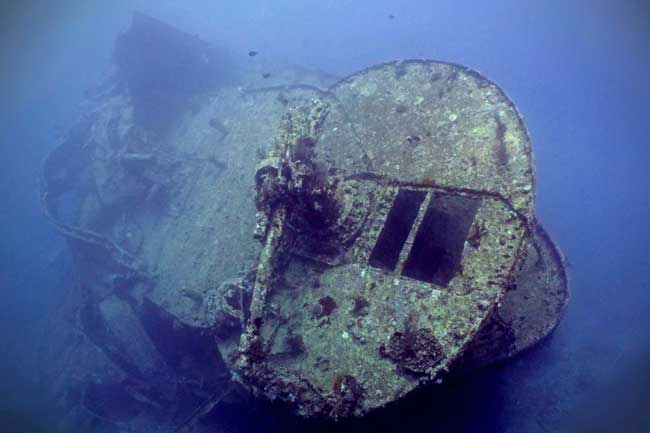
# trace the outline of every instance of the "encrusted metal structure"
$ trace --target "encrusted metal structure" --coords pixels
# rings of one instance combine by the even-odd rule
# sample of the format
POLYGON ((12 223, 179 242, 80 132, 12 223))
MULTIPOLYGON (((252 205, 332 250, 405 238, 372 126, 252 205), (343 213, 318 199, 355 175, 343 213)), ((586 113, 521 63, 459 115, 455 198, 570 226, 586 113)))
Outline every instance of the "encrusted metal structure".
POLYGON ((495 84, 467 67, 436 61, 400 61, 378 65, 340 80, 319 72, 283 67, 269 77, 262 66, 243 66, 240 58, 138 14, 131 30, 117 41, 118 74, 98 88, 86 104, 86 114, 47 159, 41 184, 45 214, 68 241, 74 260, 61 309, 53 318, 42 352, 52 359, 42 380, 58 383, 54 398, 66 404, 74 425, 138 430, 163 424, 179 431, 203 431, 199 421, 222 402, 241 399, 241 390, 286 404, 291 411, 306 417, 341 418, 364 415, 399 399, 417 387, 512 357, 547 336, 559 321, 568 301, 568 284, 563 255, 534 217, 534 160, 526 128, 515 106, 495 84), (189 63, 176 70, 174 56, 147 53, 152 66, 136 61, 153 40, 179 48, 189 63), (156 80, 141 80, 155 71, 180 70, 179 80, 198 80, 195 87, 174 86, 167 96, 169 73, 156 80), (149 106, 150 94, 172 102, 163 113, 158 102, 149 106))
MULTIPOLYGON (((507 293, 517 287, 529 250, 540 256, 532 207, 534 202, 534 168, 529 138, 516 108, 496 85, 466 67, 433 61, 405 61, 376 66, 338 82, 326 91, 297 89, 284 93, 287 109, 273 148, 257 169, 258 234, 263 244, 254 275, 248 284, 241 282, 239 298, 251 301, 239 304, 238 324, 222 334, 220 346, 237 377, 257 393, 292 403, 302 415, 334 417, 361 415, 396 400, 419 385, 443 377, 477 337, 494 341, 494 325, 502 322, 499 306, 507 293)), ((482 356, 489 360, 517 350, 513 329, 504 340, 482 356)), ((550 271, 563 273, 560 259, 550 271)))

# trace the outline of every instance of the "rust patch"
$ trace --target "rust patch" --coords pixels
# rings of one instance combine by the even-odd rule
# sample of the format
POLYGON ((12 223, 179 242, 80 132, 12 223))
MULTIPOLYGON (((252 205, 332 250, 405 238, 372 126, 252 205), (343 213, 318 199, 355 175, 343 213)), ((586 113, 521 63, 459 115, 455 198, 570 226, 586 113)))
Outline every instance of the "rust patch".
POLYGON ((333 386, 333 395, 335 397, 330 415, 335 419, 344 416, 350 415, 358 405, 360 400, 363 398, 364 392, 362 388, 354 377, 350 375, 338 375, 335 379, 333 386))
POLYGON ((320 315, 321 317, 328 316, 337 308, 337 304, 335 300, 330 296, 329 295, 324 297, 319 300, 319 303, 321 307, 320 315))
POLYGON ((306 348, 302 336, 298 335, 290 335, 285 338, 283 343, 285 352, 288 356, 296 357, 306 352, 306 348))
POLYGON ((367 308, 370 304, 368 300, 362 297, 356 297, 355 296, 353 310, 352 308, 351 314, 356 317, 361 316, 367 315, 368 313, 367 308))

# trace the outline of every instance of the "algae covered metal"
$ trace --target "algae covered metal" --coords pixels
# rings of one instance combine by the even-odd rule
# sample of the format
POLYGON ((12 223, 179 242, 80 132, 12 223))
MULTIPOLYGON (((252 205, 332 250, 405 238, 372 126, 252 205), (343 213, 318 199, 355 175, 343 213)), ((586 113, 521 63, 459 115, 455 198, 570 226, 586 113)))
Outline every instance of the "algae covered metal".
POLYGON ((258 234, 263 244, 254 274, 234 285, 225 285, 224 296, 237 297, 238 325, 221 335, 220 347, 238 379, 257 393, 291 403, 301 415, 338 417, 362 414, 396 400, 423 383, 439 379, 450 370, 487 322, 495 323, 496 309, 508 291, 515 288, 529 249, 535 243, 533 158, 527 132, 515 107, 497 86, 467 68, 440 62, 411 61, 379 65, 340 81, 324 92, 296 90, 286 99, 287 107, 272 150, 257 169, 258 234))
POLYGON ((41 344, 45 361, 38 380, 54 384, 51 398, 66 409, 70 425, 128 430, 210 431, 220 405, 247 404, 249 393, 284 403, 288 409, 305 417, 339 418, 362 415, 396 401, 418 387, 509 358, 537 343, 555 328, 568 302, 568 282, 563 255, 534 216, 534 164, 529 137, 516 107, 496 85, 468 67, 434 61, 402 61, 377 65, 343 79, 297 67, 277 66, 272 77, 264 77, 265 68, 138 13, 130 29, 116 41, 116 73, 90 93, 81 118, 45 161, 40 191, 46 216, 66 239, 73 259, 61 284, 62 304, 50 319, 41 344))

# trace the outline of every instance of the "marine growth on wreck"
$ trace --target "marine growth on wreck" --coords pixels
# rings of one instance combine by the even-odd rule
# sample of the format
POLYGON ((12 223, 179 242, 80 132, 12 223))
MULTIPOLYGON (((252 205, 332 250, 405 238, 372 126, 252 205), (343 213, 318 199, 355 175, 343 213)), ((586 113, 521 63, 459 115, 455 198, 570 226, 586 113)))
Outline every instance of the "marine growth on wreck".
POLYGON ((514 356, 547 336, 559 321, 568 301, 568 280, 562 253, 535 217, 535 166, 530 137, 515 105, 497 85, 469 67, 432 60, 399 61, 376 65, 343 78, 293 67, 266 77, 246 68, 241 58, 143 15, 135 15, 131 28, 117 42, 115 56, 118 72, 91 95, 84 115, 45 162, 41 187, 43 207, 54 227, 66 238, 77 262, 60 314, 73 318, 51 331, 66 338, 52 339, 42 349, 85 359, 83 371, 70 371, 69 362, 51 366, 44 374, 60 384, 54 389, 76 424, 141 427, 162 421, 178 431, 202 431, 200 420, 221 404, 251 398, 270 399, 300 416, 338 419, 361 416, 399 400, 411 391, 514 356), (178 72, 148 81, 151 64, 178 72), (146 51, 152 40, 165 44, 167 50, 146 51), (176 68, 174 50, 182 53, 184 68, 176 68), (56 341, 75 341, 62 348, 56 341))

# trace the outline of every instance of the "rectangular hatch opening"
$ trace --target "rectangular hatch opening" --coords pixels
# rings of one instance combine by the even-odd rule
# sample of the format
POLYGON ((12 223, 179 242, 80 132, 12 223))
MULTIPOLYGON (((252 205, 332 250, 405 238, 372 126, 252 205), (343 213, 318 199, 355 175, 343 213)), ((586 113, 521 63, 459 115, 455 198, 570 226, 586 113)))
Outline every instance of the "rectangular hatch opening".
POLYGON ((417 217, 420 207, 426 196, 426 192, 421 191, 403 190, 399 190, 397 195, 389 212, 384 225, 376 243, 370 255, 368 263, 372 266, 378 268, 391 272, 395 269, 402 249, 408 237, 412 227, 417 217))
POLYGON ((402 275, 442 286, 447 287, 451 279, 459 272, 465 240, 481 203, 480 199, 467 197, 436 194, 432 198, 416 234, 413 244, 403 268, 402 275))

